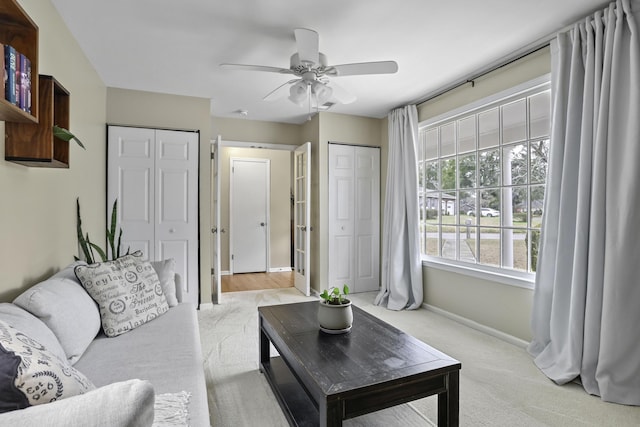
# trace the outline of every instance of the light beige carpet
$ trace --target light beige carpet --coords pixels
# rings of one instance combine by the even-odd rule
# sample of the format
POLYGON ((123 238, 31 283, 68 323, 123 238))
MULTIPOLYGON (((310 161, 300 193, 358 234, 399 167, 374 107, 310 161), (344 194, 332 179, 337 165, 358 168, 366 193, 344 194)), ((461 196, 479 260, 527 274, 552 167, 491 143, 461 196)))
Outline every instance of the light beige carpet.
MULTIPOLYGON (((640 408, 602 402, 599 398, 587 394, 578 385, 557 386, 540 373, 525 350, 426 310, 394 312, 372 304, 375 293, 351 295, 354 304, 462 362, 460 381, 460 425, 468 426, 640 426, 640 408)), ((219 427, 288 426, 286 420, 267 382, 258 370, 258 306, 302 301, 316 298, 306 298, 293 289, 223 293, 222 304, 198 311, 212 426, 219 427)), ((437 418, 437 397, 433 396, 404 405, 345 421, 344 426, 376 427, 381 426, 423 427, 435 425, 437 418)))

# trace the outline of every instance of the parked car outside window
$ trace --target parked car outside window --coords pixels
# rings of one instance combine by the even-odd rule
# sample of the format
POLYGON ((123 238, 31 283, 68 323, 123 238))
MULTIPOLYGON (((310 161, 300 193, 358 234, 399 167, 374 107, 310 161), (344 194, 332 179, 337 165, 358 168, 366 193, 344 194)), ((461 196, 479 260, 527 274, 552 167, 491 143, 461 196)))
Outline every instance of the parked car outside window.
MULTIPOLYGON (((490 208, 481 208, 481 216, 486 217, 496 217, 500 216, 500 212, 497 210, 490 208)), ((475 210, 471 210, 467 212, 467 215, 471 216, 475 216, 475 210)))

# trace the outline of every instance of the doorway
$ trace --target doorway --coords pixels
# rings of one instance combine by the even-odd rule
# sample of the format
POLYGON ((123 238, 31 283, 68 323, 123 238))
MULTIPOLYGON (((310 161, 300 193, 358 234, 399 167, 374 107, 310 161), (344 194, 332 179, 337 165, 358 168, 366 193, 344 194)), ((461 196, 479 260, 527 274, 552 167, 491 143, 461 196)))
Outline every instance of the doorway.
MULTIPOLYGON (((261 144, 232 141, 225 141, 220 138, 217 142, 212 142, 212 146, 218 146, 216 159, 212 165, 212 170, 218 170, 215 176, 219 179, 219 191, 212 198, 215 202, 212 208, 217 204, 219 215, 212 211, 213 237, 213 244, 219 247, 217 251, 219 263, 215 274, 212 270, 212 279, 219 290, 218 294, 221 298, 215 299, 219 304, 224 292, 247 290, 255 290, 259 284, 263 283, 265 289, 277 287, 293 287, 291 246, 292 242, 292 225, 293 203, 292 196, 293 150, 297 147, 277 144, 261 144), (233 240, 231 220, 237 221, 235 214, 231 214, 231 168, 231 158, 241 160, 254 159, 268 159, 270 164, 270 176, 259 185, 270 181, 268 211, 269 220, 265 221, 265 232, 268 227, 267 239, 268 249, 267 267, 262 272, 238 274, 237 263, 232 267, 232 261, 237 261, 237 249, 229 250, 233 240), (217 284, 213 278, 218 278, 217 284)), ((212 184, 214 190, 218 185, 212 184)))

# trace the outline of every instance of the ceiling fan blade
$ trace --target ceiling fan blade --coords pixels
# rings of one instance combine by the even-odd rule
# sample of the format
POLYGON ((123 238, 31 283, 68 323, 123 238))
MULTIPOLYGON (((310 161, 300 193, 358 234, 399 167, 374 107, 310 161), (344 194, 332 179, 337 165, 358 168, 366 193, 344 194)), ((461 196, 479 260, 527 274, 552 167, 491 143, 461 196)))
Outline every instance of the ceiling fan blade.
POLYGON ((382 61, 376 62, 357 63, 337 65, 329 67, 325 74, 332 76, 346 76, 355 75, 378 74, 391 74, 398 71, 398 64, 394 61, 382 61))
POLYGON ((254 71, 271 72, 283 74, 293 74, 292 70, 288 69, 266 66, 253 65, 237 64, 223 63, 219 65, 224 68, 234 69, 239 70, 254 71))
POLYGON ((299 59, 302 63, 319 64, 319 36, 317 32, 309 29, 298 28, 294 30, 299 59))
POLYGON ((263 100, 268 101, 274 101, 284 97, 287 95, 287 91, 283 90, 286 86, 301 80, 299 79, 292 79, 279 86, 264 97, 263 96, 263 100))
POLYGON ((332 81, 328 85, 333 91, 332 96, 337 101, 342 104, 349 104, 355 102, 357 98, 356 96, 349 92, 341 86, 332 81))

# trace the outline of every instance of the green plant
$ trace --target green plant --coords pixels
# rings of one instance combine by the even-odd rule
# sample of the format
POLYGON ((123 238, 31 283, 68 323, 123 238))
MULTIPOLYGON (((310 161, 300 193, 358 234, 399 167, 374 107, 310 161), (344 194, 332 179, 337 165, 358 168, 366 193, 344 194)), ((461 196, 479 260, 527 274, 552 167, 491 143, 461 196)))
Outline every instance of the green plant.
POLYGON ((64 141, 68 142, 73 139, 82 148, 86 150, 86 149, 82 142, 73 134, 68 130, 64 128, 62 128, 56 125, 53 126, 53 131, 54 137, 56 137, 64 141))
POLYGON ((349 294, 349 289, 348 285, 344 284, 342 291, 337 287, 333 287, 328 290, 325 289, 320 295, 326 304, 337 305, 345 304, 350 301, 344 297, 349 294))
MULTIPOLYGON (((112 209, 110 226, 106 231, 106 236, 109 247, 105 252, 101 247, 90 241, 88 233, 85 235, 82 229, 82 224, 80 210, 79 197, 77 200, 77 238, 86 262, 90 264, 97 262, 94 251, 100 256, 100 260, 104 262, 109 260, 108 253, 110 248, 111 259, 115 259, 121 257, 120 249, 123 230, 120 227, 118 235, 117 244, 115 239, 116 233, 117 205, 117 198, 114 202, 112 209)), ((80 260, 75 255, 74 260, 80 260)), ((129 248, 126 253, 129 254, 129 248)))

